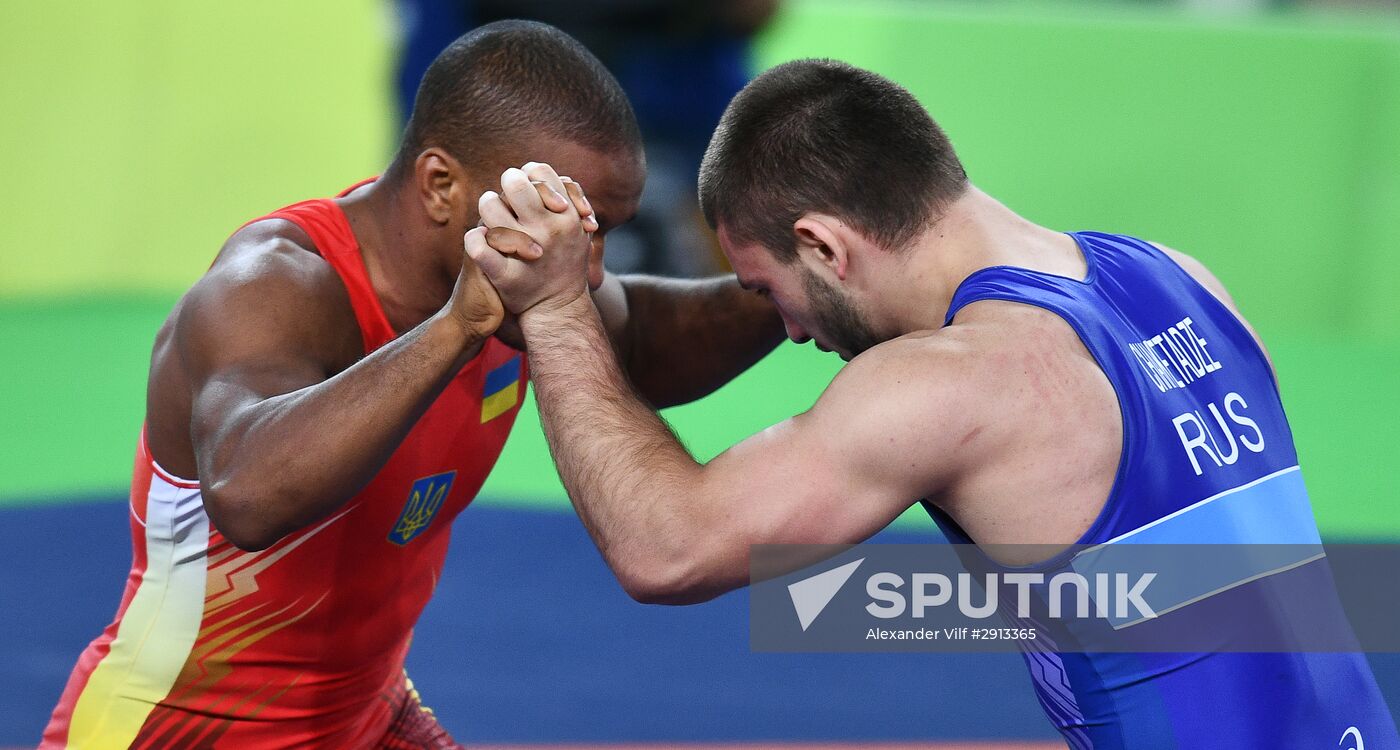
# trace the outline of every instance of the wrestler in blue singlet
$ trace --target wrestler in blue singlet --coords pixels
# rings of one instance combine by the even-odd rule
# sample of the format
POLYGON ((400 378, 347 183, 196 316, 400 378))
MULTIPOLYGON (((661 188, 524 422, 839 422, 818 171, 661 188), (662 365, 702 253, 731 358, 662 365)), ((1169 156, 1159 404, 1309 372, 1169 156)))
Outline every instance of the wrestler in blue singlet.
MULTIPOLYGON (((1110 380, 1122 409, 1124 444, 1116 481, 1100 513, 1079 544, 1319 544, 1319 539, 1288 424, 1269 363, 1254 338, 1232 312, 1157 247, 1129 237, 1091 232, 1074 233, 1089 269, 1084 281, 1017 268, 997 267, 977 271, 959 286, 946 317, 950 323, 962 307, 980 300, 1014 301, 1044 308, 1069 322, 1110 380)), ((1400 747, 1400 738, 1363 653, 1078 653, 1045 649, 1024 651, 1041 705, 1073 749, 1237 748, 1247 750, 1378 750, 1400 747)), ((950 517, 925 504, 950 541, 972 542, 950 517)), ((1047 561, 1046 568, 1067 565, 1065 558, 1047 561)), ((1278 623, 1237 623, 1244 628, 1278 623)))

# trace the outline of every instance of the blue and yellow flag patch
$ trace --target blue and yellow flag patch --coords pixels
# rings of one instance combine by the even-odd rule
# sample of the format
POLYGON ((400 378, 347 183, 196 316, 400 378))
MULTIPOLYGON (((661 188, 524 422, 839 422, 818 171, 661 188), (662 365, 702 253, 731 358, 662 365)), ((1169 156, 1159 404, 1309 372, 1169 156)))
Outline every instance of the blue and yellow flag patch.
POLYGON ((431 523, 444 504, 455 478, 455 470, 421 478, 413 483, 409 497, 401 514, 387 538, 392 543, 403 546, 422 533, 431 523))
POLYGON ((520 387, 521 357, 517 354, 505 363, 490 371, 485 377, 482 400, 481 423, 485 423, 516 406, 520 396, 520 387))

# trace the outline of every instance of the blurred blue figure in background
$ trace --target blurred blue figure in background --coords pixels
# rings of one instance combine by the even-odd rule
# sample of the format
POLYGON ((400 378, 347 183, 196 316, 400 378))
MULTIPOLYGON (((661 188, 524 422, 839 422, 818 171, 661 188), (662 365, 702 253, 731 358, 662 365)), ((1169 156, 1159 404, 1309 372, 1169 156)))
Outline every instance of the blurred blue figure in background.
POLYGON ((580 40, 612 70, 631 100, 644 136, 648 165, 648 182, 636 220, 609 234, 607 264, 612 270, 686 276, 705 275, 725 268, 712 234, 699 214, 694 186, 701 156, 726 105, 748 80, 750 39, 770 21, 780 0, 720 0, 698 3, 687 0, 527 0, 396 0, 403 34, 396 89, 401 119, 410 111, 420 78, 436 55, 461 34, 478 25, 506 18, 525 18, 550 23, 580 40))

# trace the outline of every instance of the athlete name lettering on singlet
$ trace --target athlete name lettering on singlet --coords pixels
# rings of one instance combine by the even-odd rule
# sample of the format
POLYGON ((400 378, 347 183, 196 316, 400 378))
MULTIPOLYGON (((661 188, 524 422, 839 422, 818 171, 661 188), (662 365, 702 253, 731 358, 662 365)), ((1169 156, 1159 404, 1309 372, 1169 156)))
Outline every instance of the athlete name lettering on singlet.
POLYGON ((1207 341, 1194 331, 1192 318, 1188 316, 1161 332, 1140 342, 1130 342, 1128 346, 1155 386, 1162 392, 1184 387, 1195 381, 1222 368, 1222 364, 1214 359, 1207 347, 1207 341))

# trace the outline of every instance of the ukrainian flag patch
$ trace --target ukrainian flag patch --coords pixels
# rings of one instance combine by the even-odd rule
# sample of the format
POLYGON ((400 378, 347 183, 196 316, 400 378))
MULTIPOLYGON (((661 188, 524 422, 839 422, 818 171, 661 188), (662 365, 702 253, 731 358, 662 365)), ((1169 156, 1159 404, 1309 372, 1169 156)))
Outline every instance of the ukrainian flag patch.
POLYGON ((520 393, 521 356, 517 354, 508 361, 492 370, 485 377, 482 400, 481 423, 485 423, 506 412, 518 404, 520 393))

